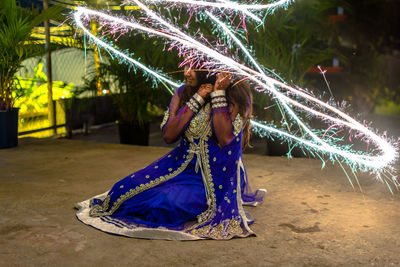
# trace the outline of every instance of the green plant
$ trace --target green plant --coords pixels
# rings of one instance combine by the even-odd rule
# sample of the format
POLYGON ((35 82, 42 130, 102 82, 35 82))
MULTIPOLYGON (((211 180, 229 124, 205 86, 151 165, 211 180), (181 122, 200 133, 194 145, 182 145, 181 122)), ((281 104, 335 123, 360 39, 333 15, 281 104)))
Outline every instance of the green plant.
MULTIPOLYGON (((162 114, 162 110, 167 106, 170 100, 171 96, 165 88, 161 85, 154 89, 151 79, 146 78, 141 70, 136 71, 126 63, 122 62, 115 58, 103 53, 100 68, 100 77, 102 77, 103 88, 109 91, 119 109, 121 120, 127 122, 138 122, 141 124, 147 120, 151 120, 154 116, 162 114)), ((154 38, 149 38, 140 34, 133 35, 128 34, 119 38, 119 40, 113 44, 120 50, 130 51, 135 59, 139 59, 143 64, 164 70, 166 72, 177 70, 178 60, 174 53, 164 51, 164 43, 154 38)), ((80 95, 84 92, 88 92, 92 95, 96 95, 96 75, 93 72, 86 77, 85 86, 75 92, 75 95, 80 95)))
MULTIPOLYGON (((141 124, 145 121, 149 120, 160 113, 160 111, 157 107, 163 97, 169 98, 168 94, 163 90, 156 88, 152 88, 151 82, 146 80, 140 72, 136 73, 127 66, 118 62, 119 61, 111 58, 107 64, 101 64, 101 75, 104 79, 104 88, 110 88, 111 84, 105 81, 112 81, 115 88, 111 94, 119 109, 121 121, 132 123, 133 122, 137 122, 141 124)), ((94 82, 91 82, 93 88, 94 82)))
POLYGON ((337 49, 342 54, 349 59, 345 66, 348 71, 347 87, 344 93, 343 91, 344 98, 351 100, 353 107, 359 112, 366 113, 370 113, 376 108, 384 103, 398 100, 400 96, 398 88, 389 88, 389 80, 387 59, 387 55, 391 53, 390 48, 391 40, 393 32, 392 27, 394 21, 391 21, 390 10, 390 3, 385 1, 375 0, 354 1, 348 0, 335 0, 338 4, 344 6, 344 11, 347 16, 345 21, 341 22, 338 26, 336 35, 340 42, 337 42, 337 49))
MULTIPOLYGON (((270 14, 267 18, 264 25, 256 28, 248 26, 248 38, 251 46, 258 61, 267 68, 277 74, 277 78, 282 79, 289 84, 304 87, 308 85, 308 80, 303 79, 310 68, 331 59, 336 55, 336 51, 330 48, 329 44, 331 36, 330 32, 333 25, 329 24, 328 17, 328 11, 334 4, 330 1, 303 0, 294 3, 286 10, 277 10, 274 14, 270 14)), ((269 96, 261 93, 255 93, 254 102, 254 113, 258 119, 270 121, 274 120, 275 124, 279 127, 281 126, 283 111, 277 102, 269 96)))
POLYGON ((13 107, 14 103, 12 91, 14 87, 14 76, 25 59, 43 54, 45 50, 42 44, 37 43, 31 36, 33 29, 45 21, 50 19, 59 18, 62 8, 61 6, 53 6, 41 13, 35 9, 25 9, 17 5, 15 0, 2 0, 0 3, 0 110, 7 110, 13 107))
MULTIPOLYGON (((20 109, 20 113, 34 113, 39 111, 44 108, 48 105, 48 96, 47 77, 43 70, 43 63, 40 62, 35 68, 33 76, 22 77, 18 75, 14 75, 14 85, 15 89, 13 92, 14 105, 20 109)), ((53 81, 52 83, 53 99, 56 100, 63 98, 68 98, 72 96, 72 91, 74 87, 73 83, 66 84, 61 81, 53 81)))
POLYGON ((261 64, 269 69, 273 70, 287 82, 302 86, 304 85, 303 79, 308 69, 327 60, 332 59, 335 54, 333 50, 329 48, 328 41, 329 37, 326 33, 330 26, 327 22, 327 16, 326 11, 330 7, 323 1, 306 0, 293 3, 287 10, 279 10, 269 16, 266 20, 264 26, 256 29, 249 27, 249 39, 258 60, 261 64))

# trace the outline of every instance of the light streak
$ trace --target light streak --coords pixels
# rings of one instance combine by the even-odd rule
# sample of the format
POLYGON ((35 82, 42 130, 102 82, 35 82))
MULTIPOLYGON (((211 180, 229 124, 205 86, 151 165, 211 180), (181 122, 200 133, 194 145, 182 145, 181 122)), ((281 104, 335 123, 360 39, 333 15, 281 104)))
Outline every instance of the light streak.
MULTIPOLYGON (((119 51, 110 45, 101 40, 95 36, 85 27, 80 19, 81 15, 86 14, 101 16, 106 19, 108 19, 118 23, 128 23, 127 25, 131 26, 132 28, 136 28, 140 30, 144 30, 144 27, 136 24, 127 22, 123 20, 95 11, 80 7, 78 7, 76 13, 74 14, 77 25, 80 28, 92 39, 90 40, 95 40, 99 46, 104 48, 118 56, 128 61, 132 64, 144 70, 150 75, 152 75, 157 78, 175 87, 179 87, 179 84, 174 82, 144 65, 138 61, 133 59, 130 57, 119 51)), ((156 31, 149 31, 150 33, 154 33, 156 31)))
POLYGON ((323 76, 324 79, 330 93, 332 98, 334 97, 332 92, 328 81, 325 75, 326 71, 327 70, 321 70, 323 69, 319 66, 317 66, 323 76))
POLYGON ((272 95, 277 104, 288 117, 284 123, 289 127, 289 121, 295 122, 303 134, 299 136, 258 121, 251 121, 254 130, 261 135, 272 135, 295 142, 318 156, 325 163, 318 153, 326 154, 332 162, 338 161, 352 185, 351 180, 340 162, 346 163, 351 169, 354 175, 357 170, 374 172, 379 180, 387 182, 385 177, 390 177, 394 185, 399 186, 396 178, 392 173, 395 169, 391 166, 398 156, 398 151, 387 141, 337 108, 307 93, 302 89, 297 89, 267 75, 248 50, 235 35, 233 31, 212 12, 220 14, 225 9, 242 13, 243 16, 249 16, 254 19, 259 19, 250 11, 271 10, 280 6, 285 6, 293 1, 283 0, 264 5, 258 5, 240 4, 226 0, 215 2, 187 0, 130 0, 125 3, 135 3, 141 12, 146 15, 146 20, 151 20, 153 24, 149 27, 139 23, 112 16, 99 11, 92 10, 82 7, 77 7, 74 17, 77 26, 82 29, 91 41, 104 48, 110 53, 142 70, 148 75, 155 78, 163 83, 167 83, 178 88, 178 83, 174 82, 161 72, 155 71, 120 51, 93 35, 84 25, 82 17, 88 18, 90 16, 101 18, 102 26, 117 27, 113 31, 120 30, 127 31, 134 30, 154 36, 162 37, 173 46, 177 48, 180 54, 189 54, 193 58, 203 57, 207 59, 203 66, 209 69, 220 69, 231 72, 240 77, 244 77, 257 86, 259 90, 272 95), (218 31, 232 41, 244 54, 255 70, 213 49, 190 36, 164 19, 145 5, 144 2, 151 4, 166 4, 199 6, 205 9, 202 14, 214 22, 217 26, 218 31), (367 142, 373 142, 381 154, 377 155, 368 154, 337 145, 333 141, 335 133, 325 140, 324 136, 335 127, 347 127, 360 133, 367 142), (321 134, 307 126, 292 107, 300 109, 331 124, 331 126, 321 134))
MULTIPOLYGON (((288 6, 288 5, 295 0, 282 0, 276 1, 272 3, 266 4, 239 4, 232 1, 214 2, 198 0, 146 0, 142 2, 155 3, 164 3, 180 5, 184 4, 187 5, 199 6, 216 8, 223 9, 221 8, 229 9, 241 12, 244 10, 270 10, 275 8, 288 6)), ((128 3, 133 1, 129 0, 128 3)))

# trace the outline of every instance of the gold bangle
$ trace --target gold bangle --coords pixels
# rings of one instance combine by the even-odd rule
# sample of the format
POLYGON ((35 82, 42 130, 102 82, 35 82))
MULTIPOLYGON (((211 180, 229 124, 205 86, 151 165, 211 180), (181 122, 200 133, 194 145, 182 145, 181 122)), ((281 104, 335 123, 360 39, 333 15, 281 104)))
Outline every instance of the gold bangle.
POLYGON ((218 103, 212 104, 212 108, 214 109, 215 108, 226 107, 229 105, 225 102, 221 102, 223 103, 218 103))
POLYGON ((225 96, 226 94, 225 90, 217 90, 212 92, 211 91, 211 95, 212 99, 214 97, 222 96, 225 96))
POLYGON ((205 101, 199 94, 195 93, 193 96, 193 97, 200 105, 200 106, 204 105, 205 101))

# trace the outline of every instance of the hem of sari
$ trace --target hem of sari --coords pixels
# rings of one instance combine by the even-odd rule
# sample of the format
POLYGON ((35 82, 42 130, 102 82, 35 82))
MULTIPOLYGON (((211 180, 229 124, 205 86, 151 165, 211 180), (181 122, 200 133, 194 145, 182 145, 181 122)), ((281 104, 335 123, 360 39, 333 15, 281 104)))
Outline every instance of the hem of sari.
POLYGON ((77 219, 83 223, 90 226, 94 227, 94 228, 107 233, 130 237, 146 239, 178 240, 199 240, 203 239, 203 238, 180 231, 170 230, 163 227, 156 228, 140 227, 141 226, 128 225, 120 221, 109 216, 102 216, 92 217, 89 215, 90 207, 90 201, 94 198, 104 198, 108 192, 99 195, 92 198, 75 204, 75 208, 79 209, 76 215, 77 219))
MULTIPOLYGON (((242 238, 252 236, 256 236, 256 234, 251 230, 243 234, 238 234, 227 237, 214 238, 207 236, 203 237, 191 234, 187 232, 168 229, 164 227, 153 228, 129 225, 111 216, 96 216, 94 217, 89 215, 91 199, 104 199, 107 195, 109 191, 107 191, 84 201, 76 203, 74 208, 78 209, 76 215, 77 219, 83 223, 103 232, 116 235, 136 238, 158 240, 184 241, 207 240, 213 239, 216 240, 229 240, 233 238, 242 238)), ((242 219, 248 220, 247 216, 242 219)))
POLYGON ((256 192, 256 194, 260 200, 259 201, 255 200, 257 201, 246 202, 244 201, 243 200, 242 205, 246 206, 250 206, 255 207, 259 205, 257 204, 263 203, 264 199, 266 195, 267 191, 266 189, 257 189, 256 192))

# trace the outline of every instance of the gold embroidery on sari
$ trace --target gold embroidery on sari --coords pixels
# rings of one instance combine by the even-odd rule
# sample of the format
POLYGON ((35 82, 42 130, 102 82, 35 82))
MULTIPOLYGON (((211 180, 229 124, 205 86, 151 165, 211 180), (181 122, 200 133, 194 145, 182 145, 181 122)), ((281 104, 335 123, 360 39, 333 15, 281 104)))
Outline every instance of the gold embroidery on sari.
POLYGON ((192 230, 191 233, 193 235, 201 237, 207 237, 207 233, 210 232, 211 228, 211 225, 206 225, 208 226, 205 226, 201 228, 192 230))
POLYGON ((96 204, 98 205, 95 205, 90 209, 89 214, 91 216, 100 212, 108 209, 111 195, 107 195, 107 196, 103 201, 102 205, 96 204))
POLYGON ((241 189, 241 181, 240 177, 241 171, 242 168, 244 172, 244 165, 242 159, 243 158, 239 158, 239 161, 237 165, 237 178, 236 176, 237 182, 237 189, 236 187, 237 195, 236 193, 237 200, 237 206, 239 215, 242 217, 244 228, 247 230, 248 234, 253 234, 253 232, 249 227, 247 221, 247 217, 243 208, 242 202, 241 189))
POLYGON ((99 205, 94 206, 89 212, 90 216, 104 216, 113 214, 119 207, 123 202, 140 193, 159 184, 176 176, 182 172, 187 166, 193 157, 193 153, 189 153, 186 159, 179 168, 172 172, 149 182, 135 187, 131 189, 124 194, 121 195, 113 204, 110 210, 108 212, 107 210, 109 206, 109 202, 110 200, 108 195, 101 206, 99 205))
POLYGON ((205 172, 207 183, 203 186, 207 187, 208 192, 209 190, 210 199, 208 199, 209 208, 204 212, 197 216, 198 222, 193 228, 197 227, 205 222, 209 221, 210 220, 215 216, 216 212, 216 201, 215 190, 211 172, 211 168, 209 164, 209 153, 207 141, 206 139, 201 147, 201 154, 204 170, 205 168, 205 172))
POLYGON ((216 208, 216 199, 214 186, 211 172, 211 168, 209 162, 209 155, 208 144, 207 142, 212 134, 210 116, 211 107, 209 103, 207 103, 192 120, 186 131, 185 130, 185 135, 189 141, 195 148, 196 153, 198 158, 200 155, 201 163, 201 168, 204 173, 202 173, 203 177, 206 194, 208 198, 207 200, 208 208, 207 210, 197 216, 198 222, 185 230, 189 232, 196 230, 197 227, 206 222, 210 220, 215 216, 216 208), (199 139, 198 144, 194 143, 194 139, 199 139))
POLYGON ((241 131, 242 127, 242 123, 243 121, 239 113, 238 113, 234 121, 233 120, 234 135, 237 136, 238 136, 241 131))
POLYGON ((227 232, 230 236, 231 237, 235 236, 239 236, 243 234, 243 230, 241 226, 239 221, 233 219, 232 221, 231 219, 229 226, 228 224, 227 232))
POLYGON ((221 222, 217 225, 213 227, 209 224, 203 227, 197 229, 193 229, 190 233, 194 235, 202 238, 223 239, 229 239, 235 236, 245 236, 247 235, 243 233, 243 230, 240 223, 240 219, 237 220, 233 218, 232 219, 228 219, 221 222))
POLYGON ((161 130, 168 121, 169 117, 169 106, 166 111, 165 110, 163 120, 160 125, 160 128, 161 130))
MULTIPOLYGON (((194 157, 194 153, 198 157, 200 157, 200 161, 203 171, 205 189, 209 192, 207 201, 208 207, 205 211, 197 216, 198 221, 182 231, 201 238, 224 239, 229 239, 235 236, 246 236, 250 233, 243 231, 242 221, 247 219, 243 215, 243 208, 241 209, 241 202, 237 203, 239 210, 239 214, 243 216, 224 220, 213 226, 211 223, 216 214, 216 197, 209 159, 208 139, 212 134, 210 116, 211 107, 207 103, 192 120, 185 132, 185 136, 189 143, 189 149, 187 155, 182 157, 186 159, 179 168, 174 171, 143 184, 138 185, 119 197, 113 204, 108 212, 110 196, 105 197, 103 204, 94 206, 90 211, 90 216, 108 216, 115 212, 124 201, 148 189, 156 186, 163 182, 176 176, 184 170, 194 157)), ((242 121, 238 113, 233 123, 234 133, 236 137, 241 133, 242 121)), ((169 117, 168 109, 165 113, 161 128, 165 125, 169 117)), ((242 197, 238 194, 238 201, 242 197)), ((216 161, 215 157, 212 161, 216 161)), ((166 157, 171 157, 171 154, 166 157)), ((232 212, 236 211, 233 208, 232 212)), ((232 154, 228 152, 228 155, 232 154)))

